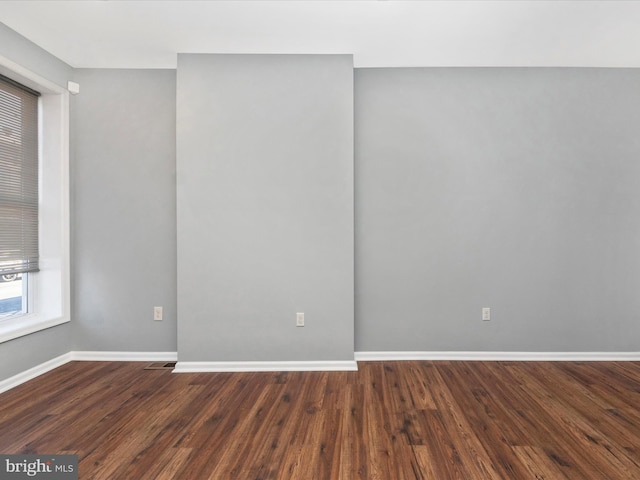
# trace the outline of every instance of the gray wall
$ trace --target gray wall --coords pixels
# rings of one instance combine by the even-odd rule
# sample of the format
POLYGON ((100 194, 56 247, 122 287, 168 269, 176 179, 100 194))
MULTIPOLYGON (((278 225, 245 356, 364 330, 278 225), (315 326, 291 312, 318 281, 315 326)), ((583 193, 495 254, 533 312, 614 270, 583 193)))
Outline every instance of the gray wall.
MULTIPOLYGON (((72 322, 0 344, 0 381, 72 350, 176 351, 177 290, 182 314, 178 339, 181 360, 292 360, 351 359, 353 355, 353 261, 352 68, 349 56, 180 56, 178 139, 181 143, 179 190, 180 216, 176 219, 176 71, 75 70, 0 23, 0 54, 62 86, 71 78, 81 83, 81 94, 71 99, 72 271, 72 322), (164 305, 165 321, 152 321, 152 306, 164 305), (296 311, 306 311, 307 327, 294 327, 296 311), (180 261, 176 261, 176 221, 180 227, 180 261), (180 285, 176 287, 176 264, 180 265, 180 285)), ((619 69, 472 69, 356 69, 356 350, 619 351, 640 351, 640 195, 637 187, 640 176, 640 71, 619 69), (480 308, 492 307, 492 321, 481 322, 480 308)))
POLYGON ((126 70, 78 69, 75 76, 82 92, 72 98, 73 155, 72 170, 73 265, 72 276, 74 283, 72 306, 74 350, 137 351, 176 351, 176 226, 175 201, 175 70, 126 70), (164 306, 164 321, 153 321, 153 306, 164 306))
POLYGON ((180 55, 178 61, 177 117, 178 307, 178 357, 180 361, 230 361, 353 360, 353 71, 351 55, 180 55), (306 327, 295 326, 296 311, 306 313, 306 327))
POLYGON ((73 72, 73 68, 9 28, 0 22, 0 56, 7 58, 20 65, 54 83, 66 88, 68 80, 72 80, 73 72))
POLYGON ((581 69, 502 69, 500 68, 356 70, 356 351, 640 351, 640 98, 640 70, 581 69), (492 321, 481 321, 481 307, 492 307, 492 321))
MULTIPOLYGON (((70 339, 71 325, 68 323, 9 341, 0 344, 0 381, 36 366, 70 351, 70 339)), ((0 55, 15 62, 50 81, 62 86, 66 86, 66 82, 72 78, 73 70, 67 65, 0 23, 0 55)))

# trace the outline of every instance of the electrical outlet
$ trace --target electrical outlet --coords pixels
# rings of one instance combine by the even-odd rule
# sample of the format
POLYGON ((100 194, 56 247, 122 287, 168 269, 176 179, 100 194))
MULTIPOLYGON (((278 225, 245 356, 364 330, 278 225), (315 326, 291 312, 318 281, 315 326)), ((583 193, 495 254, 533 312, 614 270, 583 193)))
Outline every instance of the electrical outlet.
POLYGON ((155 306, 154 309, 154 321, 162 321, 163 319, 163 307, 161 306, 155 306))
POLYGON ((299 312, 297 313, 296 314, 296 326, 299 327, 304 327, 305 323, 304 317, 304 313, 303 312, 299 312))
POLYGON ((482 310, 482 320, 485 321, 489 321, 491 320, 490 309, 489 307, 483 307, 482 310))

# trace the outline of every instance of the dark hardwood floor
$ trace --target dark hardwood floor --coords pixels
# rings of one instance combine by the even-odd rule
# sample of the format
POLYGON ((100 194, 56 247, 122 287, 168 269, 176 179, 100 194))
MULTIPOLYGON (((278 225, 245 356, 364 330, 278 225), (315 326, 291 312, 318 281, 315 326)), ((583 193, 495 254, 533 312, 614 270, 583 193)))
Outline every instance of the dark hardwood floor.
POLYGON ((365 479, 370 480, 435 479, 439 480, 536 479, 620 480, 640 479, 640 362, 450 362, 406 361, 402 362, 359 362, 359 372, 219 373, 175 374, 165 370, 144 370, 143 363, 72 362, 0 395, 0 453, 77 453, 81 479, 241 479, 365 479))

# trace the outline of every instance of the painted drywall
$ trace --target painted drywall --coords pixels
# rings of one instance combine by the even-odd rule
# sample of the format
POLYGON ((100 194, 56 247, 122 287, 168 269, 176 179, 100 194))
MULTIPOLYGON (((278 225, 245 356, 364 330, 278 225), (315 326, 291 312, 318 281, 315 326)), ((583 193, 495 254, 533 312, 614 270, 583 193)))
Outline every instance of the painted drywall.
POLYGON ((544 69, 463 68, 457 69, 365 69, 356 71, 356 351, 640 351, 640 217, 640 70, 548 68, 544 69), (491 322, 482 322, 481 307, 491 307, 491 322))
POLYGON ((178 350, 178 361, 276 361, 353 360, 353 57, 345 55, 194 55, 179 55, 177 80, 178 350), (296 327, 296 312, 305 312, 306 327, 296 327))
POLYGON ((72 98, 72 141, 74 152, 71 168, 72 174, 73 261, 72 266, 73 289, 72 312, 75 350, 94 351, 176 351, 176 231, 175 202, 175 70, 109 70, 77 69, 75 76, 82 92, 72 98), (163 306, 164 320, 153 321, 153 306, 163 306))
POLYGON ((0 56, 4 57, 56 84, 66 88, 68 80, 72 80, 73 70, 69 65, 60 60, 29 40, 15 32, 4 24, 0 23, 0 56))
MULTIPOLYGON (((71 349, 70 338, 71 326, 68 323, 54 327, 12 340, 0 344, 0 381, 8 378, 66 353, 71 349)), ((69 66, 46 52, 39 47, 0 23, 0 56, 58 85, 65 86, 67 81, 72 79, 73 71, 69 66)))
MULTIPOLYGON (((640 316, 639 211, 638 179, 640 72, 621 69, 360 69, 356 70, 356 351, 639 351, 640 316), (482 323, 480 309, 490 305, 493 320, 482 323)), ((353 346, 353 287, 352 198, 353 171, 346 150, 352 151, 351 66, 347 56, 182 56, 185 96, 193 86, 195 94, 183 105, 179 139, 197 133, 197 144, 186 145, 181 178, 182 222, 205 225, 193 238, 183 231, 180 291, 186 318, 180 338, 184 361, 352 359, 353 346), (307 312, 307 327, 294 329, 295 311, 307 312)), ((0 23, 0 54, 62 86, 71 78, 81 83, 81 95, 72 98, 72 322, 0 344, 0 381, 72 350, 172 351, 176 349, 176 293, 175 70, 74 70, 0 23), (164 305, 165 321, 152 322, 152 306, 164 305)))
POLYGON ((43 330, 0 344, 0 358, 4 361, 0 362, 0 381, 7 379, 43 364, 62 355, 69 353, 72 326, 70 322, 58 326, 43 330))

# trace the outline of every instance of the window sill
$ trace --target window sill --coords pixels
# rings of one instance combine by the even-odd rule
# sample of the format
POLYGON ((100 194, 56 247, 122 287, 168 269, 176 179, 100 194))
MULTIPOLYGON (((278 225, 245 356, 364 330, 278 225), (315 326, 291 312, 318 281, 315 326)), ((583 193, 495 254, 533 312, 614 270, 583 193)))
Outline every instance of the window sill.
POLYGON ((69 322, 69 317, 44 318, 39 315, 24 315, 16 318, 4 320, 0 322, 0 343, 6 342, 14 339, 69 322))

